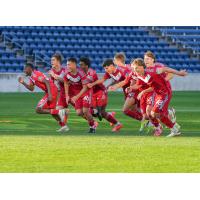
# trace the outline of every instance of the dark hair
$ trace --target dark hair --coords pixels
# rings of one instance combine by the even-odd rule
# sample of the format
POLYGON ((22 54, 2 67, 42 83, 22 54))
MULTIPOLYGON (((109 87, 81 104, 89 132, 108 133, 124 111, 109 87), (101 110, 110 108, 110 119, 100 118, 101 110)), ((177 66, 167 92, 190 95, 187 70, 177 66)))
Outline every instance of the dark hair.
POLYGON ((68 62, 72 62, 76 64, 77 64, 77 59, 73 57, 71 57, 67 59, 68 62))
POLYGON ((59 53, 55 53, 52 57, 56 58, 61 64, 63 59, 61 54, 59 53))
POLYGON ((155 63, 156 59, 156 58, 154 54, 152 53, 154 52, 148 51, 143 55, 146 56, 147 56, 155 60, 154 61, 155 63))
POLYGON ((91 66, 91 62, 89 58, 87 57, 81 57, 80 60, 80 62, 82 62, 89 67, 91 66))
POLYGON ((110 65, 114 65, 113 59, 106 59, 103 63, 103 67, 110 66, 110 65))
POLYGON ((137 59, 133 59, 132 58, 131 63, 138 65, 136 66, 143 66, 145 69, 145 64, 143 59, 141 58, 135 58, 137 59))
POLYGON ((24 67, 27 68, 25 67, 29 67, 33 69, 35 68, 33 64, 31 63, 26 63, 24 67))
POLYGON ((124 52, 118 52, 120 53, 116 53, 114 57, 115 59, 119 59, 124 63, 125 63, 126 57, 124 52))

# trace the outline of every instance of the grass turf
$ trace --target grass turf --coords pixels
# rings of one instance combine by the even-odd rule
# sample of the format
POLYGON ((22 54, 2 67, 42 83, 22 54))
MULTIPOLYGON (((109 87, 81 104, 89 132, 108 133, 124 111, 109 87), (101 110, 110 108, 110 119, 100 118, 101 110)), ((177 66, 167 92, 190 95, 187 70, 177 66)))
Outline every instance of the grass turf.
POLYGON ((97 133, 92 135, 87 133, 88 127, 86 121, 75 115, 74 109, 71 109, 69 120, 70 131, 62 136, 54 131, 58 128, 57 124, 51 116, 35 114, 34 109, 36 104, 43 95, 40 93, 0 93, 1 104, 0 105, 0 172, 200 172, 200 107, 199 102, 200 96, 200 92, 175 92, 171 104, 176 108, 178 121, 182 127, 182 137, 168 138, 164 137, 170 132, 166 129, 162 137, 156 138, 152 136, 138 136, 139 122, 125 116, 120 110, 124 101, 121 93, 110 93, 109 100, 108 111, 115 110, 117 113, 116 117, 123 123, 124 127, 119 133, 112 133, 108 122, 104 121, 100 122, 97 133))

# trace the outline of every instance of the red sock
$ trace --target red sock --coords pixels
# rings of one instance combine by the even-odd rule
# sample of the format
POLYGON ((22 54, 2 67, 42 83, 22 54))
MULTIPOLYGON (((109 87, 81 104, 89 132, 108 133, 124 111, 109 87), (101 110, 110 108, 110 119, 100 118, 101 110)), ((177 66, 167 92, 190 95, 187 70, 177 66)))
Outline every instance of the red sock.
POLYGON ((152 124, 156 127, 160 126, 159 125, 159 122, 157 118, 153 118, 152 116, 149 116, 149 118, 152 124))
POLYGON ((111 123, 116 124, 117 124, 118 121, 110 114, 108 112, 107 115, 105 117, 106 120, 111 123))
POLYGON ((52 115, 57 115, 59 112, 59 110, 53 109, 51 109, 50 112, 52 115))
POLYGON ((60 120, 59 124, 61 127, 65 126, 64 122, 61 122, 60 120))
POLYGON ((90 127, 94 126, 94 120, 88 120, 88 123, 90 127))
POLYGON ((131 117, 140 121, 142 120, 142 114, 136 110, 132 111, 130 110, 126 110, 128 111, 124 111, 125 114, 131 117))
POLYGON ((172 128, 173 127, 175 123, 171 123, 173 122, 167 117, 169 116, 165 115, 162 114, 160 117, 161 122, 167 126, 168 128, 172 128))

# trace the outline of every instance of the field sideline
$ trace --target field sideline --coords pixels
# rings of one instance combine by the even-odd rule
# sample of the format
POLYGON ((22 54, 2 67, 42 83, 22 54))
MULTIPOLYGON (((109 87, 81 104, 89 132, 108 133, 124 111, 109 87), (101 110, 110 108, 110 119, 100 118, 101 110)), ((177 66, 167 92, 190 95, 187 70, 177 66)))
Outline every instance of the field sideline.
POLYGON ((164 137, 170 132, 166 129, 162 137, 156 138, 152 136, 139 136, 138 131, 140 123, 127 117, 120 111, 124 100, 121 93, 110 93, 108 111, 112 110, 117 112, 116 117, 123 123, 124 127, 120 133, 112 133, 109 125, 107 121, 100 122, 97 133, 92 135, 87 133, 88 129, 86 121, 76 116, 72 108, 70 112, 69 123, 70 131, 62 136, 54 131, 58 128, 56 123, 51 116, 35 114, 34 110, 38 100, 42 97, 42 93, 0 93, 1 104, 0 105, 0 172, 200 172, 200 105, 199 101, 200 97, 200 92, 174 92, 174 96, 171 104, 177 111, 177 116, 178 122, 182 127, 182 137, 168 138, 164 137))

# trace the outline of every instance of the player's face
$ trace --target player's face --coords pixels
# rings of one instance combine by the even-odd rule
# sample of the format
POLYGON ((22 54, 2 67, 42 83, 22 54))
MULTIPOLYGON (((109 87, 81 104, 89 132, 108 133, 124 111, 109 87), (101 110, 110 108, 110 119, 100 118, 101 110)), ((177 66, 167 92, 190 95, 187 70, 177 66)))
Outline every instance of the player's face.
POLYGON ((54 57, 52 57, 51 60, 51 65, 54 69, 55 68, 60 65, 60 62, 54 57))
POLYGON ((30 67, 25 67, 24 70, 24 74, 25 72, 26 76, 31 76, 32 72, 32 68, 30 67))
POLYGON ((147 67, 152 66, 153 66, 154 62, 154 59, 150 57, 149 58, 146 54, 144 57, 144 62, 147 67))
POLYGON ((120 66, 122 65, 122 61, 120 59, 114 58, 114 60, 113 60, 115 65, 120 66))
POLYGON ((81 68, 82 69, 85 71, 87 71, 88 67, 84 62, 81 62, 79 63, 81 68))
POLYGON ((67 63, 67 67, 69 71, 74 71, 76 68, 76 63, 69 61, 67 63))
POLYGON ((132 66, 134 70, 137 75, 144 75, 144 67, 143 66, 139 66, 135 64, 132 65, 132 66))
POLYGON ((109 74, 110 74, 114 73, 115 69, 116 68, 112 65, 104 67, 105 71, 109 74))

